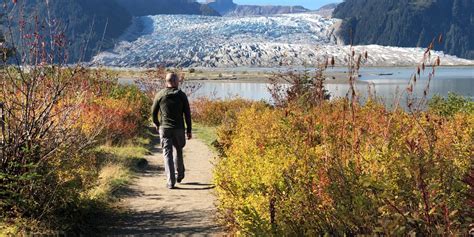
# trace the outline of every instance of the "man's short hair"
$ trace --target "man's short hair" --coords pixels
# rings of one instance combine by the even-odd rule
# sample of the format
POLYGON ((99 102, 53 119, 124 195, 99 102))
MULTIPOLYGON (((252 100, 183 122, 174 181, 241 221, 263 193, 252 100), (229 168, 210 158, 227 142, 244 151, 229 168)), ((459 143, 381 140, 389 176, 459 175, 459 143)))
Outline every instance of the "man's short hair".
POLYGON ((167 74, 165 79, 166 83, 174 84, 175 83, 179 81, 179 77, 176 73, 172 72, 173 73, 169 73, 167 74))

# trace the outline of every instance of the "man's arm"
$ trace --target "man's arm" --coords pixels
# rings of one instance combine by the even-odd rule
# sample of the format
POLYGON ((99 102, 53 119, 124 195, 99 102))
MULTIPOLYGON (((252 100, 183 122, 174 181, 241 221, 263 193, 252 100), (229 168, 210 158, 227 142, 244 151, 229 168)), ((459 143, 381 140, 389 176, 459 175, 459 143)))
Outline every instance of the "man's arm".
POLYGON ((160 125, 158 117, 158 115, 160 108, 160 98, 157 94, 153 102, 152 111, 152 118, 153 122, 157 129, 158 129, 160 125))
POLYGON ((184 112, 185 120, 188 139, 191 139, 192 137, 192 123, 191 112, 189 102, 187 97, 183 92, 184 112))

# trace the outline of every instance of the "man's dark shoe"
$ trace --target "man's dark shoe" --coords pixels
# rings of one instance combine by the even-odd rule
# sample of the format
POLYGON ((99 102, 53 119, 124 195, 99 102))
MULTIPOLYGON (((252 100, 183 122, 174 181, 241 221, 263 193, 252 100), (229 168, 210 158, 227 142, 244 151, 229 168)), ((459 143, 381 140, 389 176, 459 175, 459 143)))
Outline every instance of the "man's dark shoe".
POLYGON ((171 185, 167 184, 167 188, 170 189, 174 189, 175 188, 174 185, 171 185))
POLYGON ((177 173, 176 175, 176 179, 177 183, 181 183, 185 176, 183 175, 181 178, 177 173))

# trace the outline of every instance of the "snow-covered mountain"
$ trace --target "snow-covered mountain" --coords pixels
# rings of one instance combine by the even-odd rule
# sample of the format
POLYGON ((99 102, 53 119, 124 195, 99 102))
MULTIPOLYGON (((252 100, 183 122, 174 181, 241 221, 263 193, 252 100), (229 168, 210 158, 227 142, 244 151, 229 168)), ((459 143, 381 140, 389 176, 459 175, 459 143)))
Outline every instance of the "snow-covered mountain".
MULTIPOLYGON (((132 26, 123 36, 114 49, 101 53, 94 57, 93 63, 97 65, 128 67, 153 67, 158 65, 188 67, 240 67, 244 66, 255 67, 295 66, 310 65, 325 57, 335 56, 336 63, 343 64, 346 57, 350 50, 349 46, 340 46, 335 35, 335 30, 340 21, 336 19, 328 19, 315 14, 290 14, 265 17, 218 17, 179 15, 167 15, 136 17, 132 26)), ((402 48, 371 45, 354 47, 356 51, 362 52, 367 50, 369 54, 368 65, 377 66, 402 65, 412 65, 417 64, 423 53, 423 49, 415 48, 402 48)), ((435 55, 440 55, 443 65, 474 65, 474 61, 461 59, 436 52, 435 55)))

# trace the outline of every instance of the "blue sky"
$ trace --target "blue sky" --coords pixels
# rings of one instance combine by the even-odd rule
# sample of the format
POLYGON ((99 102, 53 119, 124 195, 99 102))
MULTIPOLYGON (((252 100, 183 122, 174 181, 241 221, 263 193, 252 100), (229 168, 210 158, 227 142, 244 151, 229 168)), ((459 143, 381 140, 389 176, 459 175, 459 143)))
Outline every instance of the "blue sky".
POLYGON ((309 9, 317 9, 322 6, 329 3, 342 2, 342 0, 234 0, 235 3, 240 4, 264 5, 301 5, 309 9))

